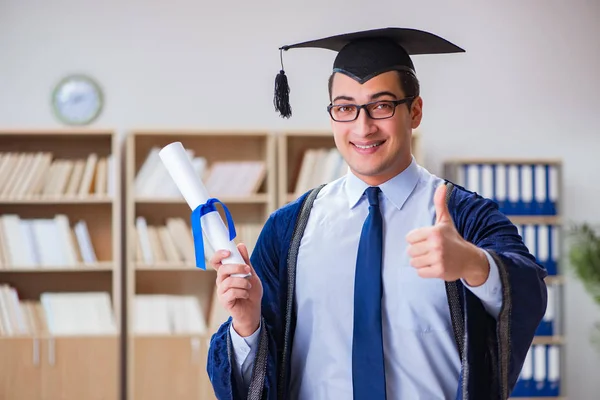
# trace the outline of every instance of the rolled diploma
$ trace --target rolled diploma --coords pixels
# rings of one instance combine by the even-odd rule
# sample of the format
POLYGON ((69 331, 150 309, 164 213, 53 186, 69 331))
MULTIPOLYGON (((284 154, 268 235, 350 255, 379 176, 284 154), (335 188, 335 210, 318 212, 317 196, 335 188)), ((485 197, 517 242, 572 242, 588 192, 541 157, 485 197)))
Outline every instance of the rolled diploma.
MULTIPOLYGON (((174 142, 159 150, 159 156, 173 180, 192 211, 200 205, 206 203, 210 196, 201 179, 196 174, 185 150, 181 142, 174 142)), ((220 215, 216 212, 210 212, 202 216, 202 229, 214 250, 216 251, 224 249, 230 251, 230 255, 221 262, 224 264, 246 264, 238 250, 234 240, 229 240, 229 233, 220 215)), ((249 277, 251 274, 233 274, 230 276, 239 277, 249 277)))

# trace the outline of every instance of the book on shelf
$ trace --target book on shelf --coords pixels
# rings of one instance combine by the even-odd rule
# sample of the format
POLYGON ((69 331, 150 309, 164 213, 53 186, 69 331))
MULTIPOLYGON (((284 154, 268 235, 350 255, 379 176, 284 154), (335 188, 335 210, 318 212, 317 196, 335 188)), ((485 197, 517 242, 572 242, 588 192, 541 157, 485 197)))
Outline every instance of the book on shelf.
POLYGON ((75 267, 82 264, 95 264, 98 260, 90 237, 87 225, 84 220, 79 220, 71 227, 68 215, 57 214, 52 218, 41 218, 25 219, 16 214, 5 214, 0 216, 0 269, 22 268, 35 269, 44 269, 60 267, 75 267))
POLYGON ((525 245, 534 257, 536 257, 537 261, 547 269, 549 275, 554 276, 558 274, 558 268, 560 257, 560 226, 552 224, 516 224, 519 233, 522 238, 525 245))
MULTIPOLYGON (((138 215, 135 222, 134 231, 135 240, 134 259, 137 264, 150 266, 154 264, 163 265, 173 265, 177 266, 184 265, 195 266, 195 249, 191 226, 182 218, 165 218, 165 225, 156 225, 148 224, 146 218, 138 215)), ((257 240, 263 225, 246 223, 244 224, 236 224, 236 243, 243 241, 251 252, 257 240)), ((212 256, 214 250, 203 232, 204 249, 206 262, 212 256)))
POLYGON ((528 352, 522 369, 517 381, 511 397, 515 398, 524 397, 556 397, 560 395, 561 391, 561 371, 560 364, 561 348, 557 345, 539 344, 535 344, 530 347, 528 352))
POLYGON ((110 295, 106 292, 43 292, 40 296, 40 300, 20 300, 16 288, 6 284, 0 284, 0 336, 6 337, 56 335, 64 336, 75 335, 90 335, 117 334, 117 329, 114 314, 112 309, 110 295))
POLYGON ((115 182, 114 159, 112 155, 101 156, 93 152, 84 158, 75 158, 71 159, 55 158, 52 152, 1 152, 0 157, 0 199, 53 199, 66 197, 71 198, 86 198, 90 196, 102 196, 113 197, 115 188, 115 182))
POLYGON ((503 213, 513 215, 558 215, 557 204, 559 196, 559 166, 551 163, 501 162, 496 163, 478 162, 447 162, 445 176, 455 183, 496 202, 503 213))
POLYGON ((324 183, 328 183, 337 179, 345 175, 348 169, 348 166, 335 146, 334 148, 323 148, 307 149, 303 155, 294 191, 296 198, 312 188, 324 183))
MULTIPOLYGON (((207 190, 211 196, 222 196, 241 197, 250 196, 257 193, 266 176, 267 169, 265 161, 220 161, 209 164, 204 156, 196 156, 194 150, 187 147, 186 151, 196 174, 204 183, 207 190)), ((160 147, 154 146, 150 150, 135 177, 134 184, 136 197, 150 198, 154 197, 163 198, 182 198, 181 193, 162 162, 159 156, 160 147)))
POLYGON ((134 323, 133 330, 134 334, 196 334, 201 335, 205 334, 207 330, 206 319, 199 302, 197 298, 191 295, 157 294, 136 294, 134 298, 134 314, 133 319, 134 323))
POLYGON ((559 289, 559 285, 547 285, 547 304, 546 311, 535 333, 536 336, 557 336, 561 334, 560 329, 560 301, 561 293, 559 289))

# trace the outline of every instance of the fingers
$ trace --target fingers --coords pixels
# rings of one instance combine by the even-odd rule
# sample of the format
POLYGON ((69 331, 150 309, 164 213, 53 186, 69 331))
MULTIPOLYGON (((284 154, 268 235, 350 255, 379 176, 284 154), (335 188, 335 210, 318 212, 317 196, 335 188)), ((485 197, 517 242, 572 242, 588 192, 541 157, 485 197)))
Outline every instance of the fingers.
POLYGON ((245 278, 233 277, 230 276, 223 280, 217 289, 221 299, 227 304, 233 303, 237 300, 246 300, 250 298, 250 290, 252 287, 251 283, 245 278))
POLYGON ((436 223, 448 222, 451 223, 452 221, 448 207, 446 201, 446 196, 447 188, 445 184, 441 184, 436 190, 434 197, 434 203, 436 214, 436 223))
POLYGON ((237 246, 239 252, 247 265, 250 265, 250 262, 247 248, 244 243, 239 243, 237 246))
POLYGON ((406 239, 409 244, 415 244, 427 240, 432 233, 435 229, 434 225, 428 227, 418 228, 411 231, 407 234, 406 239))
POLYGON ((442 278, 443 274, 441 273, 441 269, 437 266, 428 266, 430 267, 426 267, 418 269, 417 270, 417 274, 422 278, 442 278))
POLYGON ((429 253, 420 257, 411 258, 410 262, 411 266, 418 269, 423 268, 429 267, 438 264, 440 260, 439 254, 433 253, 429 253))
POLYGON ((227 291, 231 289, 240 289, 249 290, 252 286, 250 282, 247 279, 238 277, 231 277, 231 276, 222 281, 223 282, 219 285, 218 289, 221 293, 225 293, 227 291))
POLYGON ((209 264, 213 269, 218 270, 221 265, 222 265, 222 260, 226 258, 231 254, 228 250, 220 250, 215 252, 214 253, 210 258, 209 260, 209 264))
POLYGON ((248 265, 240 264, 223 264, 218 267, 217 274, 217 278, 216 283, 218 285, 226 279, 233 274, 240 274, 244 275, 250 273, 252 269, 248 265))
POLYGON ((221 297, 224 302, 228 303, 232 303, 239 299, 244 300, 245 300, 249 299, 250 295, 248 290, 242 289, 238 289, 232 288, 223 293, 221 297))
POLYGON ((422 241, 408 247, 408 251, 407 249, 408 254, 411 258, 418 257, 425 255, 431 250, 431 243, 427 241, 422 241))

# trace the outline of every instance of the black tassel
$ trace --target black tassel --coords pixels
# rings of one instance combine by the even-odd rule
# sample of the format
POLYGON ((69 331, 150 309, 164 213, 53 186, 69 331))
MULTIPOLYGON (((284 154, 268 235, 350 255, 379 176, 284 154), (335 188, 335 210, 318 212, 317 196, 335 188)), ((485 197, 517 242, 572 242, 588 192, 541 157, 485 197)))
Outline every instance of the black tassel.
POLYGON ((283 69, 281 69, 279 73, 276 77, 275 81, 274 102, 275 110, 280 112, 281 117, 289 118, 292 114, 291 105, 290 107, 289 98, 290 89, 289 87, 287 77, 283 69))

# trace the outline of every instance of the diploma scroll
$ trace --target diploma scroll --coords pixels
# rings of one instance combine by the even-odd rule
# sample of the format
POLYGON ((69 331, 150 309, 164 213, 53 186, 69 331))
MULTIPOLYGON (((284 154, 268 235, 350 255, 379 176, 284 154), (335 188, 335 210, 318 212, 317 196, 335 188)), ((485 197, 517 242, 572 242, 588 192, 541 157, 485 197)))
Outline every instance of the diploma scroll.
MULTIPOLYGON (((214 203, 219 201, 210 197, 200 177, 196 175, 191 162, 181 142, 174 142, 160 149, 159 155, 167 170, 192 211, 192 227, 198 222, 215 252, 222 249, 230 251, 230 256, 222 260, 223 264, 246 264, 236 246, 220 215, 214 209, 214 203), (212 208, 212 211, 198 213, 197 210, 212 208), (197 217, 198 221, 193 220, 197 217)), ((197 249, 202 246, 202 232, 194 231, 196 252, 204 258, 203 249, 197 249), (198 245, 198 234, 200 243, 198 245)), ((231 274, 235 277, 249 277, 251 274, 231 274)), ((225 206, 224 207, 228 215, 228 221, 233 229, 233 223, 225 206)), ((198 265, 199 261, 197 256, 197 266, 204 269, 204 259, 201 260, 202 266, 198 265)))

